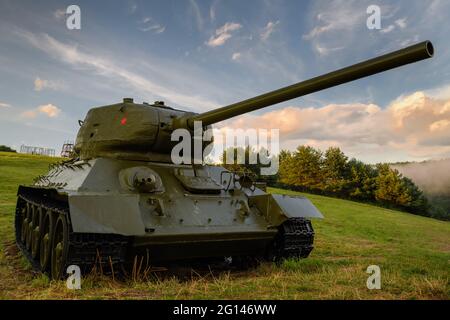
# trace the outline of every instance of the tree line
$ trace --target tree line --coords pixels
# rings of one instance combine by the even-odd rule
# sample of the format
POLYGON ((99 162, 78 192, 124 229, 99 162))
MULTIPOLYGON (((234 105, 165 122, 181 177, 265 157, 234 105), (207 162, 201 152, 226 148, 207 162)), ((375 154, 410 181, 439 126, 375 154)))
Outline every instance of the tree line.
POLYGON ((17 151, 5 145, 0 145, 0 152, 17 152, 17 151))
MULTIPOLYGON (((337 147, 330 147, 324 152, 310 146, 299 146, 295 151, 282 150, 278 156, 279 168, 277 175, 273 176, 260 176, 259 172, 260 164, 248 164, 247 160, 244 164, 225 165, 226 168, 235 171, 251 172, 258 180, 266 182, 270 185, 305 192, 326 195, 341 198, 377 204, 385 207, 398 209, 415 214, 449 220, 450 216, 446 213, 437 214, 427 200, 424 194, 411 179, 404 176, 397 170, 385 163, 373 165, 367 164, 354 158, 350 159, 337 147)), ((248 160, 256 151, 248 147, 243 150, 239 148, 229 149, 224 152, 222 159, 226 156, 227 152, 235 152, 240 149, 245 155, 248 160)))

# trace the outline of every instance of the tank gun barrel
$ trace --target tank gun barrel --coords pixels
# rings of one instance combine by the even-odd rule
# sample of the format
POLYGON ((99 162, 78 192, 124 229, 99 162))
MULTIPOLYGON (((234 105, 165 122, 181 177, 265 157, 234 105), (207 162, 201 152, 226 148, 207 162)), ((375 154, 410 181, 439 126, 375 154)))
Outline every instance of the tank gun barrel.
POLYGON ((202 121, 203 126, 210 125, 240 115, 282 102, 345 83, 405 65, 432 57, 434 52, 433 46, 430 41, 426 41, 365 61, 307 80, 273 91, 239 102, 200 114, 189 117, 186 120, 185 127, 193 128, 194 121, 202 121))

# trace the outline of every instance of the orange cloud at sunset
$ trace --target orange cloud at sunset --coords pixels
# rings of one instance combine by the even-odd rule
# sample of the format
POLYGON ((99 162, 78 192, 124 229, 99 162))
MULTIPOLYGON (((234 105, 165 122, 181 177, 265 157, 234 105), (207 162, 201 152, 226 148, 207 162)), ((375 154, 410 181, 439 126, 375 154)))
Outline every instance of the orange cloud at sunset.
POLYGON ((338 146, 353 156, 365 158, 369 161, 378 161, 376 155, 381 152, 385 155, 390 153, 395 154, 402 154, 405 159, 441 158, 450 156, 450 99, 436 98, 421 91, 412 94, 400 97, 389 104, 386 109, 373 104, 331 104, 318 108, 312 108, 288 107, 258 115, 245 115, 227 122, 226 126, 232 128, 278 128, 280 132, 281 146, 285 148, 294 148, 301 144, 307 144, 324 149, 330 146, 338 146))

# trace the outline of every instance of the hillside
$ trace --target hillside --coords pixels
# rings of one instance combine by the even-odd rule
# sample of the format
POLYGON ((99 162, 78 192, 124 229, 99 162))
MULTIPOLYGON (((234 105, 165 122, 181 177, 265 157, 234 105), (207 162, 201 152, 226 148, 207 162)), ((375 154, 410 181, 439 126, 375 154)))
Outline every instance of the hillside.
MULTIPOLYGON (((72 291, 66 289, 64 281, 50 283, 45 276, 35 274, 17 251, 14 244, 13 219, 16 192, 18 184, 31 182, 34 176, 44 173, 55 158, 42 157, 0 152, 0 299, 36 299, 79 298, 96 299, 100 298, 155 299, 177 298, 182 299, 333 299, 450 299, 449 271, 450 251, 450 223, 359 203, 314 195, 307 195, 325 216, 324 220, 313 221, 316 232, 315 248, 309 259, 285 261, 281 266, 265 263, 255 269, 247 271, 224 271, 214 270, 200 276, 194 270, 189 278, 167 277, 161 271, 150 281, 114 281, 108 278, 90 277, 82 283, 82 290, 72 291), (367 267, 375 264, 381 267, 382 290, 370 290, 366 289, 367 267)), ((276 189, 269 190, 276 193, 284 192, 294 194, 295 192, 276 189)))

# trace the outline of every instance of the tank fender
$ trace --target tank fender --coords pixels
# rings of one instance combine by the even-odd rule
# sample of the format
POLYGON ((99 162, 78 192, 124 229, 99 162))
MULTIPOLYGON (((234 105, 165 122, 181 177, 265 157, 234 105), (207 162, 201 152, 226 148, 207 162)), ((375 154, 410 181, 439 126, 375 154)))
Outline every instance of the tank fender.
POLYGON ((300 217, 309 218, 324 218, 321 212, 314 206, 310 200, 305 197, 301 196, 297 196, 280 194, 273 194, 271 195, 280 207, 281 209, 288 218, 300 217))
POLYGON ((287 219, 299 217, 310 218, 323 218, 323 216, 317 208, 306 198, 301 196, 297 196, 273 194, 260 194, 249 196, 249 203, 251 207, 256 207, 271 225, 276 226, 280 224, 287 219))
POLYGON ((69 202, 72 225, 74 232, 91 233, 101 233, 118 234, 127 236, 132 235, 145 235, 145 226, 142 220, 139 204, 139 199, 137 194, 106 195, 102 194, 75 194, 69 196, 69 202))

